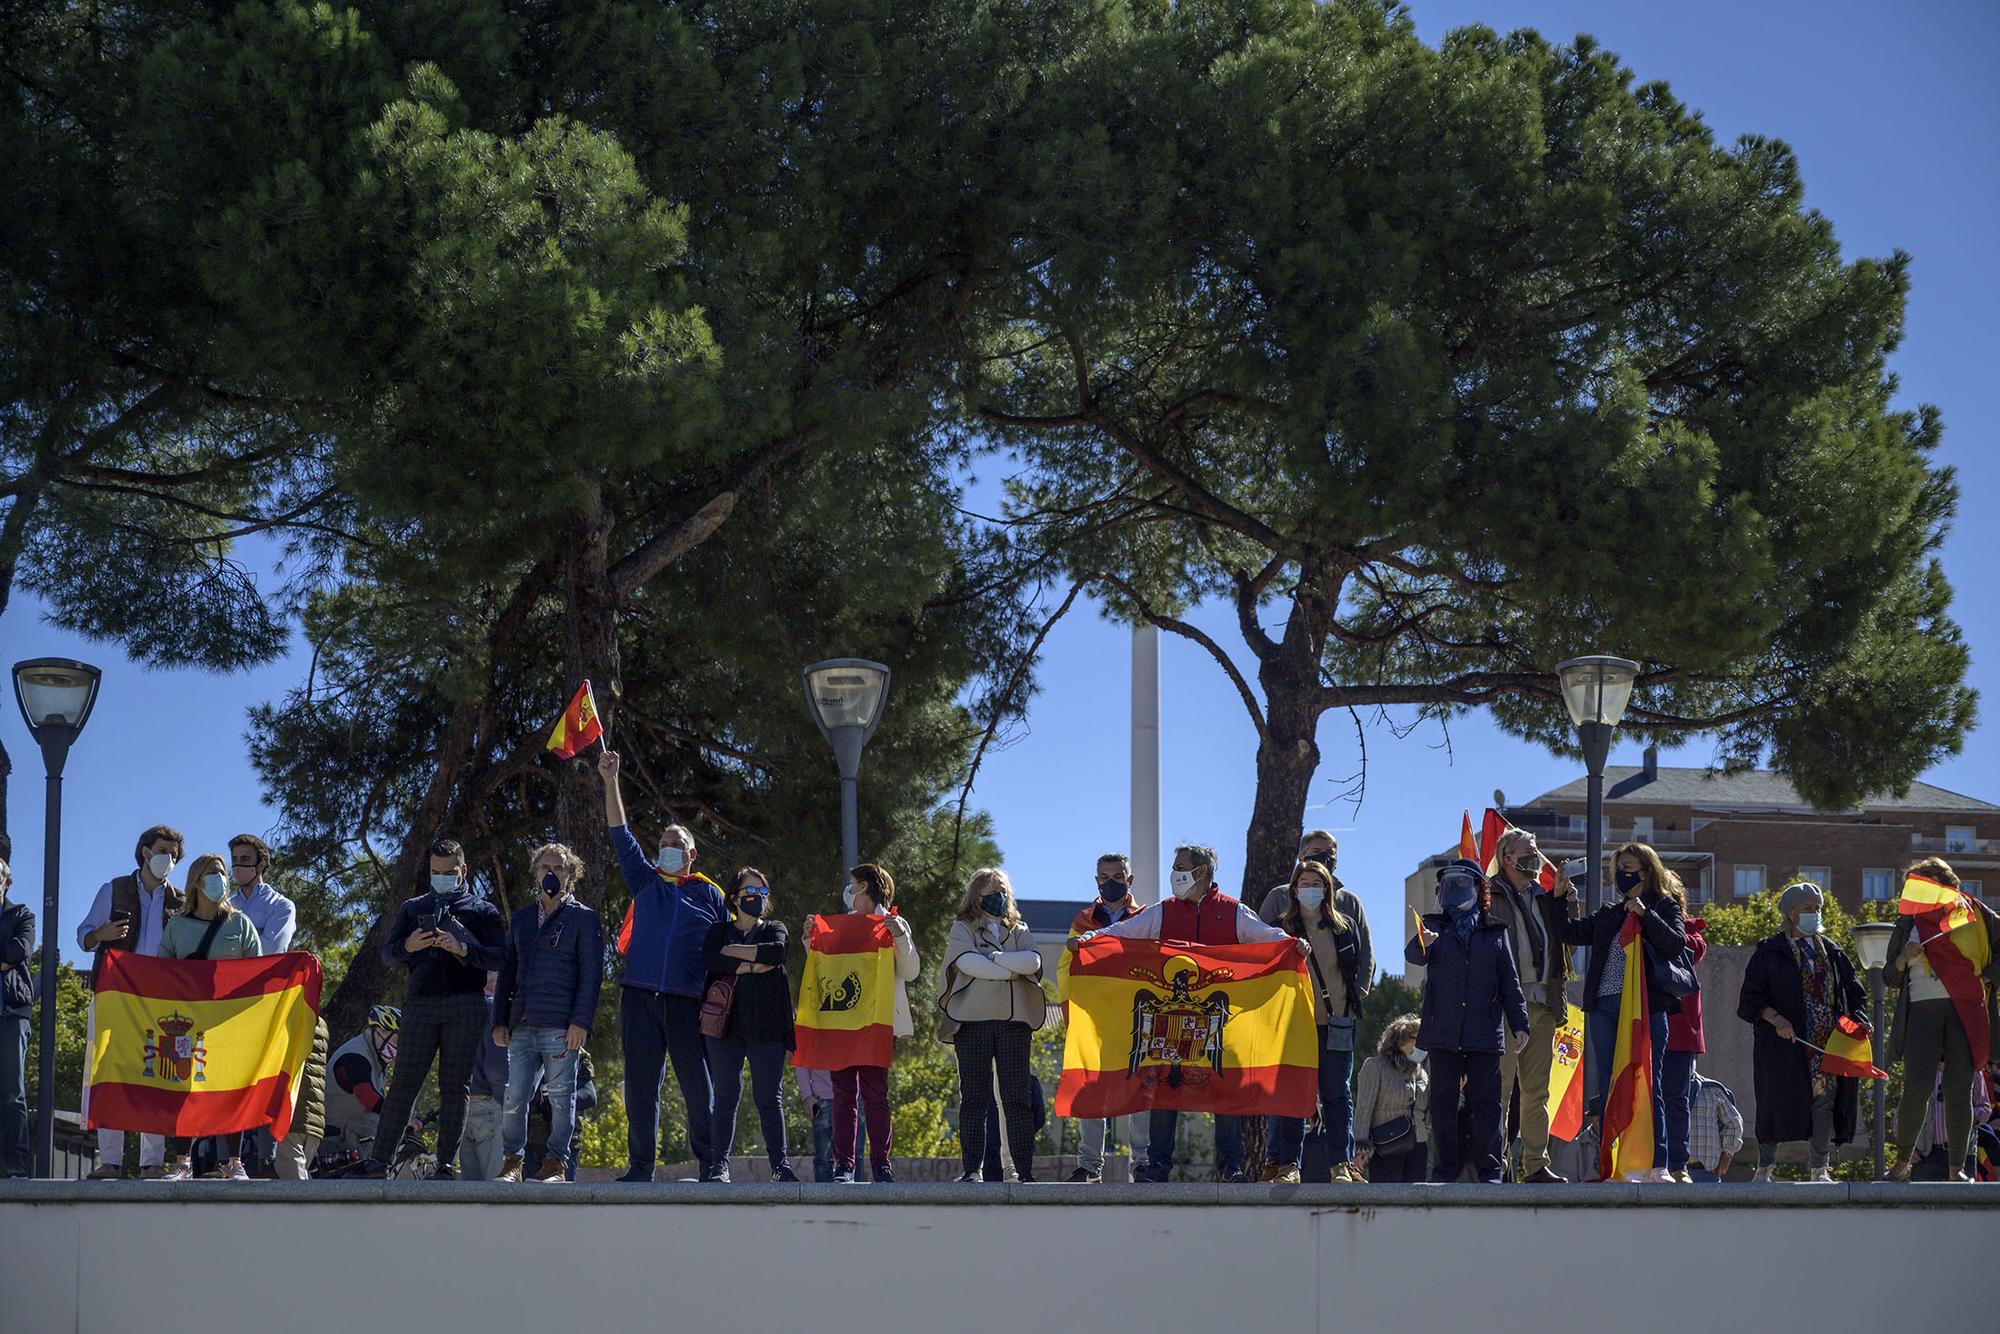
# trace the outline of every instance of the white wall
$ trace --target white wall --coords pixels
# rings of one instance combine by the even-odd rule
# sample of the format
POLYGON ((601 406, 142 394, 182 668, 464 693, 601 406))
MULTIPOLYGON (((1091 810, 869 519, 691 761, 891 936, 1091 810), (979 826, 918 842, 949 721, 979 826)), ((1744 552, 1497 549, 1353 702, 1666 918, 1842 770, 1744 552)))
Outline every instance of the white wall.
MULTIPOLYGON (((732 1188, 510 1188, 519 1203, 446 1203, 468 1191, 483 1201, 508 1198, 498 1186, 404 1188, 405 1202, 251 1203, 260 1187, 218 1184, 198 1194, 159 1186, 150 1202, 21 1203, 21 1192, 0 1193, 0 1324, 12 1331, 236 1331, 695 1329, 986 1330, 1365 1331, 1617 1328, 1630 1334, 1700 1328, 1875 1330, 1921 1321, 1952 1330, 1984 1327, 1975 1275, 1986 1272, 1999 1215, 1971 1210, 1839 1203, 1883 1188, 1764 1191, 1782 1207, 1588 1207, 1640 1198, 1623 1187, 1549 1188, 1586 1206, 1542 1210, 1498 1203, 1498 1192, 1467 1188, 1479 1207, 1295 1205, 1262 1188, 1234 1188, 1246 1204, 1110 1204, 1113 1199, 1225 1199, 1212 1188, 990 1187, 973 1196, 945 1187, 888 1187, 900 1201, 934 1191, 941 1203, 860 1203, 867 1188, 812 1188, 789 1204, 668 1203, 699 1189, 727 1199, 732 1188), (1933 1281, 1917 1290, 1874 1265, 1842 1270, 1861 1237, 1870 1256, 1920 1255, 1933 1281), (1494 1238, 1555 1242, 1493 1263, 1494 1238), (1622 1285, 1631 1256, 1667 1284, 1622 1285)), ((1715 1187, 1713 1199, 1751 1200, 1742 1187, 1715 1187)), ((1986 1200, 1982 1187, 1960 1187, 1956 1201, 1986 1200)))

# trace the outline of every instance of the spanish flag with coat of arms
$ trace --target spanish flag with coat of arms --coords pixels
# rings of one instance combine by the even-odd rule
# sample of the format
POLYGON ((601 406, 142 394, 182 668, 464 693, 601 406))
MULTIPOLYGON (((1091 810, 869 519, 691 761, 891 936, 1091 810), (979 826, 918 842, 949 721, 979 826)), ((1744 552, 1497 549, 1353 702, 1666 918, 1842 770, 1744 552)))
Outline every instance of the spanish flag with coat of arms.
POLYGON ((895 1002, 894 943, 887 916, 856 913, 810 916, 807 921, 807 952, 795 1020, 796 1047, 791 1064, 804 1069, 835 1070, 856 1066, 888 1067, 893 1058, 895 1002))
POLYGON ((1069 972, 1069 1018, 1055 1106, 1057 1116, 1106 1117, 1153 1109, 1312 1117, 1317 1107, 1318 1033, 1303 960, 1292 941, 1206 945, 1099 936, 1081 942, 1069 972))
POLYGON ((294 952, 250 958, 207 961, 155 958, 115 949, 104 956, 89 1014, 84 1114, 86 1126, 191 1137, 268 1127, 276 1140, 288 1133, 304 1067, 311 1054, 322 985, 321 965, 310 953, 294 952))

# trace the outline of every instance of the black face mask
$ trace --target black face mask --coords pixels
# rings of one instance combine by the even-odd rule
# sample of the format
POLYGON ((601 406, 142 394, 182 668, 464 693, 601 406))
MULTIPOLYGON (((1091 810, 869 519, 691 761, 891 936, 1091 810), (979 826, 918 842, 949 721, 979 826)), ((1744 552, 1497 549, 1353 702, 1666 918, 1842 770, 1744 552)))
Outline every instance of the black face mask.
POLYGON ((1100 897, 1106 904, 1115 904, 1123 900, 1128 892, 1128 887, 1119 881, 1109 881, 1098 883, 1098 892, 1100 897))
POLYGON ((1641 883, 1642 877, 1640 873, 1620 870, 1615 873, 1615 882, 1618 889, 1623 894, 1629 895, 1638 889, 1641 883))
POLYGON ((757 893, 745 893, 739 896, 738 903, 739 910, 745 914, 754 918, 761 918, 766 910, 766 903, 764 895, 757 893))

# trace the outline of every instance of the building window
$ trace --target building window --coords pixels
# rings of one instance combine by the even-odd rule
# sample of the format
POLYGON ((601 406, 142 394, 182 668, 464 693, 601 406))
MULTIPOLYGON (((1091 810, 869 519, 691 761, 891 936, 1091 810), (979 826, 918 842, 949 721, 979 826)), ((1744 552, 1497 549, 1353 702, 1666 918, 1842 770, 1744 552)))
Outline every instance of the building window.
POLYGON ((1633 841, 1649 843, 1654 839, 1654 819, 1650 816, 1635 816, 1633 822, 1633 841))
POLYGON ((1863 871, 1863 901, 1888 901, 1893 895, 1893 886, 1894 872, 1889 868, 1868 868, 1863 871))
POLYGON ((1587 816, 1571 814, 1567 817, 1569 834, 1580 839, 1585 835, 1587 827, 1587 816))
POLYGON ((1765 889, 1765 867, 1761 865, 1740 865, 1734 866, 1734 894, 1737 899, 1751 898, 1765 889))
POLYGON ((1945 835, 1946 851, 1950 853, 1968 853, 1976 850, 1976 829, 1972 826, 1947 826, 1945 835))
POLYGON ((1976 898, 1984 898, 1982 880, 1970 879, 1961 879, 1960 888, 1962 892, 1976 898))
POLYGON ((1812 882, 1819 887, 1823 895, 1831 895, 1833 886, 1830 867, 1821 866, 1800 866, 1797 871, 1798 879, 1812 882))

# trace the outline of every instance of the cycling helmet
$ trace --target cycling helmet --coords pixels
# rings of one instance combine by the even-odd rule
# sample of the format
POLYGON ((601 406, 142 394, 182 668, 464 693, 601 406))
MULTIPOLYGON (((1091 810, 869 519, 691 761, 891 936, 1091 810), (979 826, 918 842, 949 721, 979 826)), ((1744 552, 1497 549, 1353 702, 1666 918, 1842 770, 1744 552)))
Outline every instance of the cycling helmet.
POLYGON ((393 1036, 399 1032, 400 1012, 397 1008, 385 1005, 376 1005, 368 1012, 366 1027, 375 1029, 386 1035, 393 1036))

